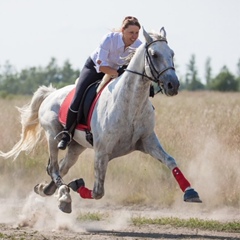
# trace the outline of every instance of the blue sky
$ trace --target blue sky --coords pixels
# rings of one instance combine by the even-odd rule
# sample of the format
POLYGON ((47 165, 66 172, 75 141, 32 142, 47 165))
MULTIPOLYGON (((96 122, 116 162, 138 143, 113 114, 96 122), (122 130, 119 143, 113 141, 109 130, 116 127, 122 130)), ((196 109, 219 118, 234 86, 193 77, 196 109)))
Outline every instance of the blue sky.
MULTIPOLYGON (((186 67, 192 54, 196 54, 196 61, 200 77, 204 76, 206 58, 210 57, 214 75, 225 65, 236 75, 237 63, 240 58, 240 0, 151 0, 147 1, 131 0, 116 1, 112 0, 94 0, 90 1, 72 0, 0 0, 0 65, 4 64, 7 60, 19 70, 26 67, 35 66, 46 66, 49 62, 51 57, 55 57, 60 65, 66 60, 70 61, 74 68, 81 69, 87 57, 97 46, 103 35, 112 29, 120 27, 124 16, 131 15, 136 16, 147 31, 158 30, 163 26, 166 30, 170 47, 174 50, 176 62, 179 68, 180 75, 185 75, 186 67)), ((143 40, 141 31, 139 39, 143 40)))

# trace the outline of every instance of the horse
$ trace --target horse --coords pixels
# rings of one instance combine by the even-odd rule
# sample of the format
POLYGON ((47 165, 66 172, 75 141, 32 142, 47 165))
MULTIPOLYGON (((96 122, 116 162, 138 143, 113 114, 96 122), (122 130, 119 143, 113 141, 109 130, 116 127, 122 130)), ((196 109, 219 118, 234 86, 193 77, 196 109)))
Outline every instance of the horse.
POLYGON ((33 150, 41 138, 42 129, 44 130, 48 145, 49 153, 49 159, 47 167, 47 172, 51 178, 50 183, 40 183, 34 187, 35 192, 43 197, 53 195, 57 191, 60 210, 66 213, 71 213, 71 198, 69 186, 63 182, 63 178, 77 161, 81 153, 87 148, 91 148, 95 151, 94 164, 94 183, 90 198, 95 199, 101 199, 104 195, 104 184, 107 167, 110 160, 130 153, 133 151, 140 151, 151 156, 167 166, 172 173, 184 194, 184 201, 189 202, 202 202, 199 197, 198 193, 192 187, 179 168, 175 159, 164 150, 154 130, 155 124, 155 116, 154 109, 149 98, 149 90, 152 83, 156 83, 161 89, 166 96, 174 96, 178 94, 180 84, 175 71, 173 59, 174 53, 168 44, 165 29, 162 27, 159 32, 147 32, 143 28, 143 34, 145 41, 134 52, 124 73, 117 78, 108 82, 101 92, 101 94, 93 109, 90 125, 94 144, 92 146, 86 139, 85 132, 76 129, 74 135, 73 139, 67 149, 63 159, 58 160, 58 150, 57 145, 60 138, 59 134, 63 129, 64 125, 59 120, 59 111, 62 103, 71 90, 74 88, 74 84, 58 89, 51 86, 40 86, 34 94, 30 102, 21 108, 20 107, 22 129, 21 138, 17 144, 8 152, 0 152, 0 156, 7 158, 13 157, 15 160, 22 151, 29 152, 33 150))

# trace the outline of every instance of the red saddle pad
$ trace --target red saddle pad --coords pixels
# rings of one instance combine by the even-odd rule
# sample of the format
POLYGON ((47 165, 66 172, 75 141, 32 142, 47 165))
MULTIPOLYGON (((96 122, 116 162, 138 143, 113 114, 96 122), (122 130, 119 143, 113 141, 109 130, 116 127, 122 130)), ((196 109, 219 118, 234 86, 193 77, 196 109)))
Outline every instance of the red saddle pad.
MULTIPOLYGON (((67 115, 69 107, 71 103, 73 97, 75 93, 75 89, 76 88, 72 89, 66 97, 61 105, 59 113, 59 120, 64 126, 66 123, 67 115)), ((87 124, 77 124, 76 129, 84 131, 86 130, 90 131, 91 129, 91 128, 90 124, 93 111, 96 104, 101 94, 101 93, 105 86, 101 89, 101 90, 96 96, 91 105, 87 119, 87 124)))

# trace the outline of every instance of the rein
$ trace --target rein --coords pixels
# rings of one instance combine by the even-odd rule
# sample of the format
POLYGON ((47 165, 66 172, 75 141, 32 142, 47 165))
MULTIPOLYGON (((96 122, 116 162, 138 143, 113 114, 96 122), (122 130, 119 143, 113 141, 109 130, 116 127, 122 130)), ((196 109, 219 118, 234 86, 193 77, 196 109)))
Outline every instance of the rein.
MULTIPOLYGON (((127 71, 131 73, 133 73, 137 75, 139 75, 143 77, 145 77, 154 82, 157 83, 159 80, 156 78, 149 77, 149 76, 143 73, 141 73, 127 69, 124 70, 127 71)), ((166 71, 170 69, 175 70, 175 68, 173 67, 167 67, 158 74, 158 78, 166 71)))
POLYGON ((143 73, 140 73, 129 69, 125 69, 125 71, 127 71, 131 73, 139 75, 143 77, 145 77, 150 80, 156 83, 158 83, 159 79, 160 76, 165 72, 170 69, 174 70, 176 69, 172 66, 167 67, 161 71, 159 73, 155 68, 148 51, 149 46, 154 43, 160 41, 160 42, 163 41, 167 43, 167 40, 165 38, 161 38, 163 39, 152 41, 151 43, 147 44, 146 43, 145 49, 147 53, 146 59, 150 68, 151 73, 153 77, 151 77, 145 74, 145 69, 143 73), (155 77, 155 75, 156 73, 157 77, 155 77), (155 72, 155 74, 153 73, 155 72))

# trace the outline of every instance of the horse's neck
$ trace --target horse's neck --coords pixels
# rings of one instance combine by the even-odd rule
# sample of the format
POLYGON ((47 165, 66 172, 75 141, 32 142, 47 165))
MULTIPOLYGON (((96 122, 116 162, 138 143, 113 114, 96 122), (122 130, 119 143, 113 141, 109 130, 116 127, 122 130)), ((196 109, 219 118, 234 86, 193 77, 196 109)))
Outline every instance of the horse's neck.
POLYGON ((133 71, 140 72, 142 72, 144 70, 145 62, 145 47, 143 43, 136 51, 131 60, 128 66, 129 69, 133 71))
POLYGON ((141 75, 144 71, 145 65, 145 46, 141 45, 137 50, 129 64, 128 67, 129 71, 130 70, 134 72, 130 72, 126 71, 124 82, 125 86, 126 87, 131 89, 132 95, 139 96, 143 99, 146 94, 147 90, 150 84, 148 80, 144 79, 141 75), (132 73, 135 72, 137 73, 132 73))
MULTIPOLYGON (((135 73, 130 72, 126 71, 119 79, 117 89, 117 94, 120 101, 126 102, 129 104, 125 104, 125 108, 126 108, 130 111, 143 111, 140 109, 143 109, 146 105, 149 100, 149 90, 150 82, 142 77, 142 76, 135 73)), ((136 52, 129 64, 127 68, 131 70, 141 74, 143 73, 145 64, 144 60, 145 58, 144 54, 145 54, 144 48, 139 48, 136 52)))

